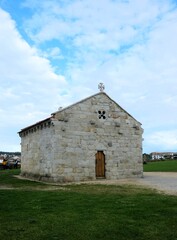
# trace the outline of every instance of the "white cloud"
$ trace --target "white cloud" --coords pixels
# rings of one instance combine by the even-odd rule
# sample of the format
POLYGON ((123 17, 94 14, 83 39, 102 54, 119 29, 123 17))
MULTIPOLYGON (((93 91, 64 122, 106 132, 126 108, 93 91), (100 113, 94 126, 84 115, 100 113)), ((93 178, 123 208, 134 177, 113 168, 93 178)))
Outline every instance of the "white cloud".
MULTIPOLYGON (((15 24, 7 13, 0 9, 0 17, 2 23, 0 27, 0 45, 0 57, 3 61, 0 61, 1 87, 1 102, 5 96, 7 102, 10 98, 15 97, 21 101, 25 100, 28 96, 32 98, 35 95, 36 98, 46 103, 45 99, 40 99, 40 94, 43 94, 43 97, 51 97, 52 94, 56 93, 56 90, 61 91, 59 90, 66 86, 66 82, 64 76, 62 76, 55 74, 49 61, 45 58, 39 57, 36 50, 28 45, 22 38, 19 34, 16 29, 15 24)), ((30 101, 30 98, 27 99, 30 101)))
POLYGON ((161 131, 155 132, 149 135, 147 141, 147 142, 153 146, 153 150, 156 151, 163 149, 166 151, 176 151, 177 147, 177 130, 169 130, 165 131, 161 131))
POLYGON ((118 47, 121 43, 131 42, 145 30, 153 25, 157 18, 162 17, 164 13, 170 10, 169 4, 166 3, 166 1, 156 2, 150 0, 148 1, 128 1, 130 2, 120 1, 101 0, 95 1, 90 0, 80 1, 66 1, 62 4, 57 1, 45 1, 38 3, 37 1, 34 6, 34 1, 26 1, 23 5, 30 8, 35 6, 35 13, 32 18, 26 21, 27 30, 31 37, 35 40, 43 42, 47 40, 57 39, 64 40, 62 36, 76 37, 76 43, 80 45, 93 45, 91 46, 105 49, 118 47), (107 44, 102 44, 104 40, 110 40, 105 43, 107 44))
POLYGON ((51 48, 47 49, 48 53, 50 57, 55 59, 60 58, 58 59, 62 58, 61 54, 61 50, 57 47, 53 47, 55 48, 51 48))
MULTIPOLYGON (((37 1, 33 0, 27 0, 22 3, 23 7, 30 8, 32 16, 23 16, 23 24, 18 29, 22 28, 35 44, 32 48, 17 31, 15 23, 7 13, 0 11, 1 22, 0 31, 0 74, 5 81, 0 86, 1 93, 0 100, 2 105, 7 104, 7 111, 3 112, 9 116, 8 112, 12 106, 19 118, 14 117, 14 121, 23 121, 22 116, 25 115, 25 123, 30 123, 46 114, 56 110, 60 106, 66 106, 82 98, 95 93, 99 82, 104 82, 106 86, 106 92, 139 121, 143 124, 146 151, 150 151, 153 146, 157 147, 152 139, 158 140, 157 129, 165 130, 170 128, 177 129, 177 115, 176 111, 177 89, 176 81, 177 51, 176 45, 177 39, 177 30, 176 26, 177 16, 177 10, 174 2, 170 0, 164 0, 160 1, 148 0, 141 1, 137 0, 123 1, 100 0, 96 1, 90 0, 81 1, 77 0, 56 1, 52 0, 37 1), (64 75, 57 75, 54 71, 55 67, 60 70, 64 75)), ((166 147, 162 141, 161 149, 166 147)), ((170 148, 172 140, 168 139, 169 143, 170 148)), ((161 142, 159 136, 159 149, 161 142)))
POLYGON ((60 98, 58 96, 67 85, 67 83, 64 76, 58 75, 54 73, 53 69, 48 60, 37 55, 35 48, 30 47, 28 43, 24 41, 18 32, 15 23, 11 18, 8 13, 0 9, 0 32, 0 86, 0 99, 1 105, 0 132, 2 137, 0 140, 1 147, 5 145, 15 145, 9 138, 9 143, 5 141, 10 130, 12 135, 11 139, 18 139, 17 132, 23 127, 49 115, 51 110, 55 110, 56 101, 60 98))

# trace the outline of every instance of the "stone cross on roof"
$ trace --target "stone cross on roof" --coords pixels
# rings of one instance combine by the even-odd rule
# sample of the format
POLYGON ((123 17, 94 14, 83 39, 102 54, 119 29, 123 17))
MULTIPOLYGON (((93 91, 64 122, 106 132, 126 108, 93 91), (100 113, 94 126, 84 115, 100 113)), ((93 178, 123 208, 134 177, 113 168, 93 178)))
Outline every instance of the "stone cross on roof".
POLYGON ((104 84, 103 83, 99 83, 98 88, 100 91, 101 92, 103 92, 105 88, 104 84))

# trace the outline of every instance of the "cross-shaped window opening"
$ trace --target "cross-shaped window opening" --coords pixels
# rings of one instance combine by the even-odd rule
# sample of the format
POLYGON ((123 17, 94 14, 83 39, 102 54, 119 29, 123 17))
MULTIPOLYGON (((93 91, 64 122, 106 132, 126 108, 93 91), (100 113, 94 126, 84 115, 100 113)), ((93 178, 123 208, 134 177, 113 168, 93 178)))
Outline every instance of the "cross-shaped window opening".
POLYGON ((99 116, 99 119, 106 119, 106 115, 105 117, 106 112, 103 110, 104 111, 99 110, 98 112, 99 116))

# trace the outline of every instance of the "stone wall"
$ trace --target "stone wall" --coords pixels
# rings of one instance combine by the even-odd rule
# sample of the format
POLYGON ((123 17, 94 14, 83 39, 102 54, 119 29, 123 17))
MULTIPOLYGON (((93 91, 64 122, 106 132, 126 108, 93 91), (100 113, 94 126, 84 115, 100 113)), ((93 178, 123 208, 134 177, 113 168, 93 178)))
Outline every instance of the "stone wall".
POLYGON ((105 94, 100 93, 60 111, 57 112, 52 115, 52 124, 48 127, 42 129, 22 137, 22 174, 49 181, 62 182, 95 180, 95 154, 99 151, 103 151, 105 155, 106 169, 106 179, 115 179, 131 177, 142 177, 143 172, 142 155, 142 131, 141 124, 120 107, 105 94))
POLYGON ((42 175, 43 176, 50 177, 52 176, 52 166, 53 150, 52 135, 53 137, 55 131, 54 130, 53 126, 49 126, 51 127, 44 127, 32 132, 21 138, 21 157, 22 161, 21 168, 22 175, 25 175, 29 177, 34 177, 40 179, 42 175))

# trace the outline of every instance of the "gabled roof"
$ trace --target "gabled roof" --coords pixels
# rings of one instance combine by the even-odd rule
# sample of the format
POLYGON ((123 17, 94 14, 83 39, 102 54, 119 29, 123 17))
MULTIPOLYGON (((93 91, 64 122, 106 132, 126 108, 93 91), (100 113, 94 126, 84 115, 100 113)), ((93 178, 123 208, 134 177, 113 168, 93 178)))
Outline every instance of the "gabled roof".
POLYGON ((65 111, 65 110, 70 108, 76 105, 84 102, 90 99, 99 95, 104 95, 117 105, 118 109, 119 108, 128 115, 132 118, 139 123, 136 119, 132 116, 124 109, 117 103, 112 99, 104 92, 99 92, 99 93, 92 95, 91 96, 84 99, 73 104, 59 110, 51 114, 51 117, 49 117, 36 123, 29 126, 25 128, 21 129, 21 131, 17 133, 21 134, 20 133, 22 132, 38 126, 42 124, 48 123, 49 124, 51 123, 52 119, 56 113, 65 111))
POLYGON ((84 102, 96 96, 101 95, 105 95, 108 99, 109 97, 110 101, 114 102, 119 108, 132 118, 136 121, 138 122, 140 121, 138 121, 124 109, 116 102, 112 99, 104 92, 99 92, 99 93, 92 95, 91 96, 84 99, 68 106, 57 111, 51 114, 53 117, 56 113, 60 112, 65 111, 65 110, 70 108, 76 105, 84 102))

